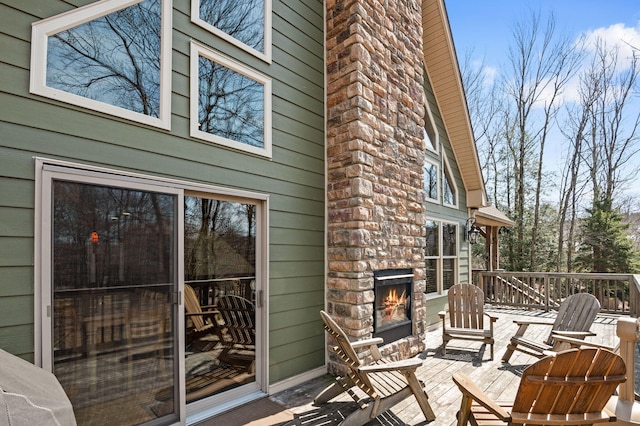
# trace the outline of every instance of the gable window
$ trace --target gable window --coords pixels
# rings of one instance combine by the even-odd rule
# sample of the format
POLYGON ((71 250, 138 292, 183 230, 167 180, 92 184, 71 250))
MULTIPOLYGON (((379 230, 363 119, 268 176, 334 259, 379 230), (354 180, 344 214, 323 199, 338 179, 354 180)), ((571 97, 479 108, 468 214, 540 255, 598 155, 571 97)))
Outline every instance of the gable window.
POLYGON ((192 22, 204 28, 227 41, 269 63, 271 62, 271 0, 251 0, 240 2, 233 0, 192 0, 192 22))
POLYGON ((432 113, 428 105, 428 101, 425 104, 425 115, 424 117, 425 125, 423 128, 423 140, 425 141, 425 145, 427 149, 432 151, 438 154, 439 139, 432 113))
POLYGON ((450 168, 447 159, 443 156, 444 165, 443 170, 443 204, 455 207, 458 203, 458 197, 457 188, 450 168))
POLYGON ((32 32, 32 47, 30 91, 36 94, 166 129, 170 129, 171 17, 171 0, 110 0, 91 4, 34 24, 32 32))
POLYGON ((271 156, 271 80, 264 76, 228 58, 192 42, 191 55, 191 74, 199 78, 191 78, 191 136, 207 140, 233 148, 269 157, 271 156))
POLYGON ((426 159, 424 167, 424 180, 425 196, 428 201, 438 202, 438 165, 427 160, 426 159))
POLYGON ((428 220, 425 225, 426 244, 425 249, 426 287, 426 293, 432 293, 441 294, 446 291, 455 284, 458 278, 458 243, 457 239, 458 231, 458 225, 454 223, 450 223, 433 220, 428 220))

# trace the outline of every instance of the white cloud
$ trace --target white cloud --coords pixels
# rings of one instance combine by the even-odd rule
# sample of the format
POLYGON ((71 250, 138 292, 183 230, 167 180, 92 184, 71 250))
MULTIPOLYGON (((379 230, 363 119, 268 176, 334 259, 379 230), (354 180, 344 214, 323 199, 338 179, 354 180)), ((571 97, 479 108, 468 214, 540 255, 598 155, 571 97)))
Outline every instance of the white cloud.
POLYGON ((591 52, 595 52, 596 44, 599 40, 605 43, 607 47, 611 48, 615 47, 619 49, 619 69, 623 69, 628 68, 632 58, 634 47, 637 55, 640 50, 640 22, 635 28, 627 27, 623 23, 614 24, 608 27, 603 27, 588 31, 584 33, 587 49, 591 52))

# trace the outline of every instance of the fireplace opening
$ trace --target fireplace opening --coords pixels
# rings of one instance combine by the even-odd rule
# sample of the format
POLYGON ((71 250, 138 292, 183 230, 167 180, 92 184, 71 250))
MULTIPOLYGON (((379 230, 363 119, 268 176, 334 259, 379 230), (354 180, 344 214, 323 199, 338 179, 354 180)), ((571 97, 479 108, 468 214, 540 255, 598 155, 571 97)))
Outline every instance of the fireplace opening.
POLYGON ((395 341, 412 334, 411 307, 411 295, 413 279, 412 269, 388 269, 386 270, 374 271, 374 329, 373 336, 383 338, 386 344, 395 341))

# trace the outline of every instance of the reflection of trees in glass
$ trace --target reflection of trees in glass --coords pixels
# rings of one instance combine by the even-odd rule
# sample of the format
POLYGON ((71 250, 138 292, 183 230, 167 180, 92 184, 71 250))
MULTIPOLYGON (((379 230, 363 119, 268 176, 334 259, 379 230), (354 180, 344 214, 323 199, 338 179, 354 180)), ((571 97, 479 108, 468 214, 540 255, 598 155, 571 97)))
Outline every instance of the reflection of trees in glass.
POLYGON ((438 195, 437 188, 437 168, 434 164, 426 163, 424 167, 424 180, 425 190, 427 198, 433 199, 437 199, 438 195))
POLYGON ((457 254, 456 244, 457 232, 457 226, 450 224, 443 224, 443 232, 442 230, 443 238, 443 256, 456 256, 457 254))
POLYGON ((55 181, 54 186, 53 227, 54 289, 157 283, 172 282, 172 274, 174 214, 174 197, 169 195, 69 182, 55 181), (91 232, 96 232, 99 240, 95 243, 91 242, 91 232))
POLYGON ((161 0, 146 0, 142 2, 48 37, 47 62, 47 86, 153 117, 159 117, 160 95, 161 0))
POLYGON ((256 212, 255 205, 192 197, 185 197, 185 276, 187 280, 210 278, 221 278, 239 276, 250 276, 255 274, 255 228, 256 212))
POLYGON ((206 22, 247 45, 261 52, 264 51, 264 0, 248 0, 240 2, 236 0, 200 0, 200 5, 199 18, 206 22))
POLYGON ((199 57, 199 92, 198 117, 201 131, 257 147, 264 147, 264 87, 261 83, 256 81, 204 57, 199 57))

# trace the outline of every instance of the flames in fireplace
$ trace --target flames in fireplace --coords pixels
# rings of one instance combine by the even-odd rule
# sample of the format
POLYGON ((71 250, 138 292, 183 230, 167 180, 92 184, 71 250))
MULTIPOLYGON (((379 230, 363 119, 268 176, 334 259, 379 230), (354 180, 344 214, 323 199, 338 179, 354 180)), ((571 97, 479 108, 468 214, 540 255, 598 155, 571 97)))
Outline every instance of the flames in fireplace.
POLYGON ((374 336, 379 337, 383 337, 387 341, 392 341, 411 334, 411 295, 413 276, 411 269, 406 270, 387 270, 374 272, 374 290, 375 294, 374 309, 374 336))
POLYGON ((384 319, 392 321, 396 316, 400 316, 400 319, 403 320, 406 318, 405 312, 406 308, 406 290, 399 296, 396 288, 389 288, 386 295, 383 297, 384 311, 383 313, 384 319))

